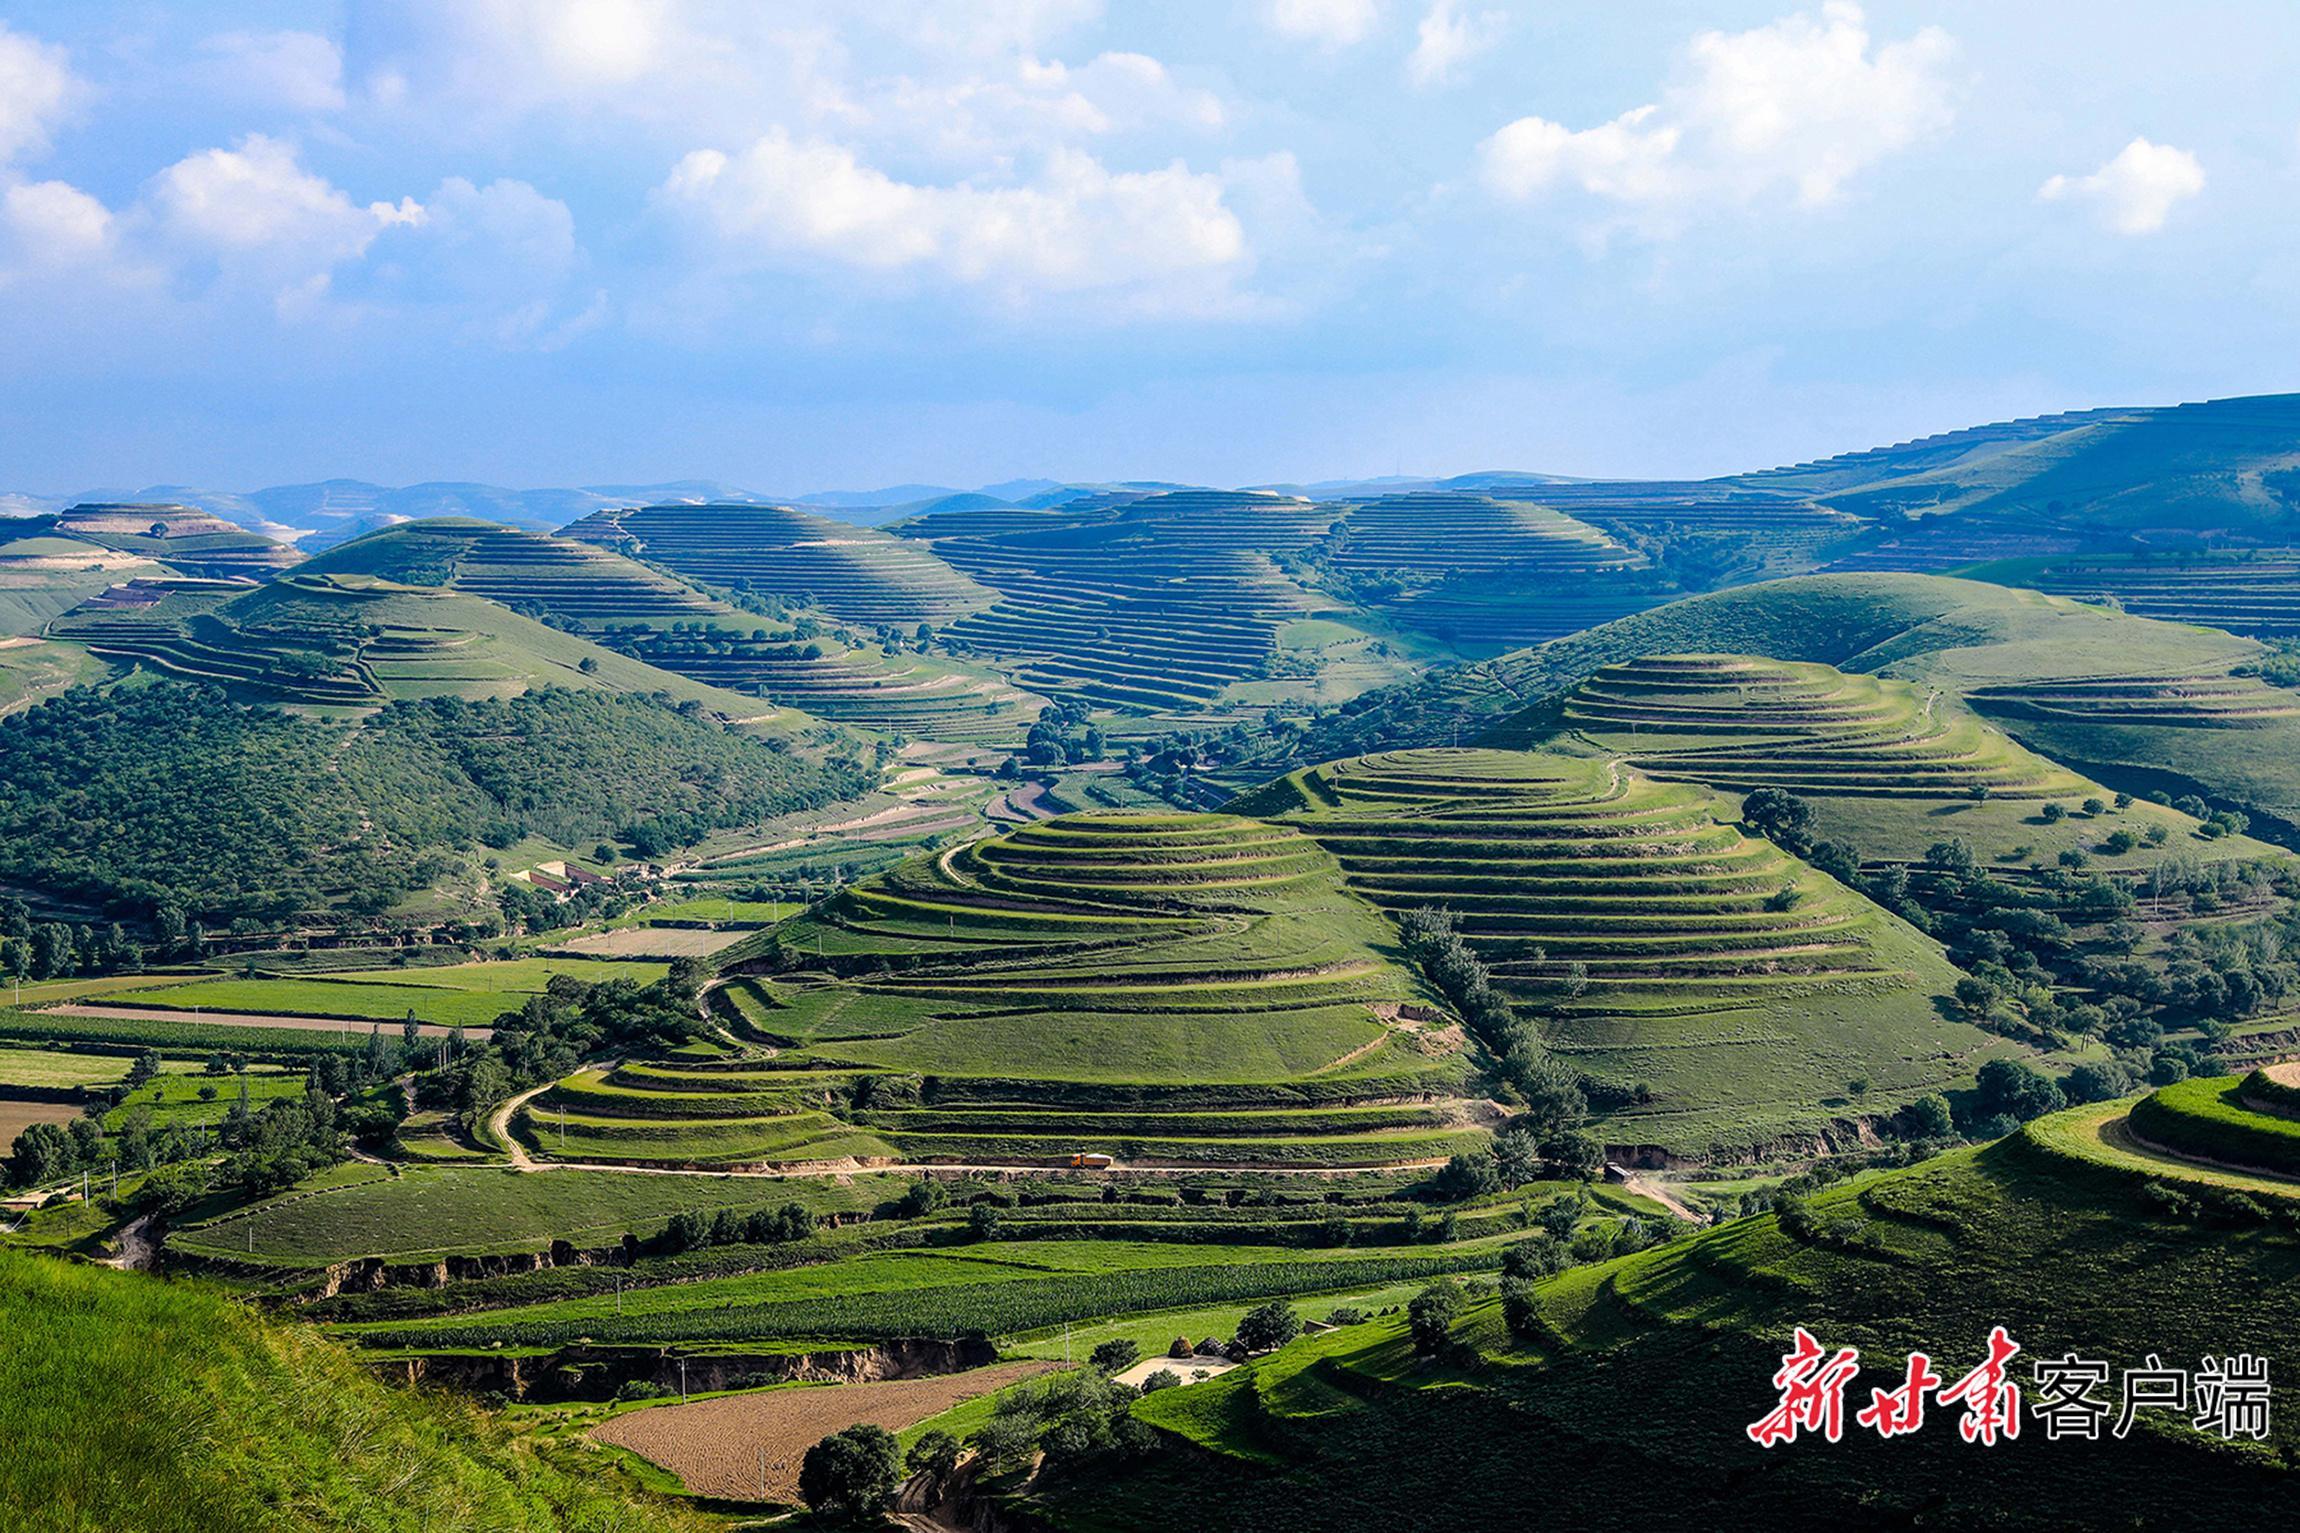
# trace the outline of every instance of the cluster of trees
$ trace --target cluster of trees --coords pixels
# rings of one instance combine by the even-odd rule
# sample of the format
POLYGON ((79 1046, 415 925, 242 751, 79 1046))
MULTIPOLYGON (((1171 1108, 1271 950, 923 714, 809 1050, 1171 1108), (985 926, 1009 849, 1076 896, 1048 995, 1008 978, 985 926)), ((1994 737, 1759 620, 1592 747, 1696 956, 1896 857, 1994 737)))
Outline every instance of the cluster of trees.
POLYGON ((534 832, 571 846, 619 837, 650 856, 718 829, 851 798, 875 782, 874 771, 849 755, 818 763, 801 759, 783 742, 736 734, 696 706, 661 697, 547 688, 505 700, 436 699, 390 705, 359 726, 343 726, 234 702, 214 687, 169 683, 110 692, 79 688, 0 719, 0 878, 100 908, 161 948, 187 941, 199 925, 363 924, 452 872, 458 854, 534 832))
POLYGON ((1090 706, 1078 700, 1059 700, 1045 706, 1027 733, 1022 759, 1034 766, 1053 766, 1103 760, 1107 753, 1107 742, 1101 726, 1090 722, 1090 706))
POLYGON ((676 961, 664 979, 643 986, 627 978, 589 984, 565 973, 551 976, 544 991, 497 1019, 488 1042, 475 1048, 460 1042, 460 1035, 443 1041, 442 1058, 416 1080, 418 1095, 426 1104, 462 1112, 467 1123, 477 1123, 518 1091, 572 1074, 586 1057, 604 1049, 663 1049, 677 1046, 692 1035, 698 1023, 695 998, 709 971, 698 959, 676 961))
POLYGON ((1588 1116, 1589 1098, 1579 1075, 1550 1053, 1534 1021, 1520 1017, 1493 986, 1485 964, 1461 937, 1452 913, 1424 905, 1401 919, 1400 931, 1407 956, 1462 1015, 1472 1033, 1494 1061, 1498 1090, 1524 1105, 1481 1164, 1448 1168, 1440 1189, 1448 1197, 1465 1197, 1494 1186, 1532 1180, 1541 1162, 1567 1175, 1588 1175, 1601 1157, 1592 1141, 1577 1131, 1588 1116))
POLYGON ((664 1255, 733 1244, 782 1244, 806 1238, 814 1232, 816 1219, 804 1205, 794 1202, 772 1210, 758 1209, 747 1214, 726 1208, 707 1214, 696 1210, 674 1213, 652 1247, 664 1255))
POLYGON ((117 921, 98 926, 52 921, 34 922, 27 903, 17 896, 0 897, 0 972, 12 980, 62 978, 77 975, 132 971, 143 967, 147 949, 117 921))

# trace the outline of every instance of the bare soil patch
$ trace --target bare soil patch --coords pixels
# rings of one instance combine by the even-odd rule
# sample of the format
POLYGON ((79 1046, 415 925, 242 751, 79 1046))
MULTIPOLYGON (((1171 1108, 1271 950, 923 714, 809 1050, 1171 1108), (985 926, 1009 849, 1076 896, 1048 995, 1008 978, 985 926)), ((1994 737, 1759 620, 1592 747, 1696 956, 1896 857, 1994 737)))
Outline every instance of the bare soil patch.
POLYGON ((869 1423, 897 1432, 972 1398, 1055 1367, 1046 1361, 1027 1361, 920 1379, 823 1386, 797 1386, 627 1412, 591 1429, 593 1438, 629 1449, 676 1474, 692 1492, 735 1499, 797 1502, 797 1475, 806 1450, 823 1437, 850 1426, 869 1423))
POLYGON ((632 927, 581 936, 545 949, 547 953, 603 958, 628 959, 698 957, 709 956, 745 938, 751 931, 664 927, 632 927))
POLYGON ((0 1098, 0 1153, 5 1153, 13 1144, 18 1135, 33 1124, 42 1122, 64 1124, 81 1115, 80 1109, 73 1104, 0 1098))

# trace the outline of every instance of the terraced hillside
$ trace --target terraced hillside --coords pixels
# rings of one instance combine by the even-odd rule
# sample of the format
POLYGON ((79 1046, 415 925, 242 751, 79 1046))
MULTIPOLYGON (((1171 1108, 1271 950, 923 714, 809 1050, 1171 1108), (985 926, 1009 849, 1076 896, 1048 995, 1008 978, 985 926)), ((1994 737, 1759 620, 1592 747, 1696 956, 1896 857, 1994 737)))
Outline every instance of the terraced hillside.
MULTIPOLYGON (((1464 1068, 1459 1030, 1386 952, 1391 939, 1381 916, 1346 893, 1330 857, 1298 830, 1226 815, 1099 813, 1058 818, 912 862, 848 889, 814 912, 726 951, 716 1005, 733 1034, 781 1051, 719 1071, 661 1067, 578 1083, 588 1150, 607 1154, 606 1139, 639 1142, 666 1117, 700 1120, 711 1135, 790 1138, 794 1154, 868 1153, 861 1139, 819 1144, 837 1130, 810 1115, 826 1105, 903 1158, 961 1163, 1066 1165, 1080 1151, 1177 1166, 1337 1167, 1436 1162, 1484 1137, 1460 1091, 1464 1068)), ((539 1148, 557 1154, 554 1120, 534 1121, 539 1148)))
POLYGON ((1603 760, 1516 751, 1431 749, 1381 754, 1307 769, 1240 800, 1236 807, 1298 826, 1336 858, 1351 888, 1395 917, 1425 906, 1447 908, 1505 996, 1541 1020, 1552 1045, 1599 1084, 1608 1142, 1694 1156, 1743 1150, 1962 1081, 1992 1045, 1977 1029, 1943 1020, 1935 1006, 1959 978, 1938 947, 1906 924, 1764 841, 1744 837, 1729 822, 1730 806, 1690 783, 1661 783, 1603 760))
POLYGON ((2137 616, 2216 627, 2255 638, 2274 640, 2300 636, 2300 555, 2291 550, 2270 548, 2226 554, 2153 554, 2137 557, 2093 557, 2000 561, 1963 571, 1968 576, 2116 606, 2137 616))
MULTIPOLYGON (((1870 524, 1862 517, 1826 507, 1803 495, 1747 487, 1728 481, 1635 483, 1581 482, 1542 485, 1525 496, 1602 530, 1632 546, 1682 557, 1689 553, 1739 580, 1802 572, 1815 566, 1830 550, 1865 531, 1870 524)), ((1481 482, 1482 475, 1448 483, 1498 494, 1511 492, 1506 478, 1481 482)))
POLYGON ((1309 762, 1384 748, 1471 739, 1571 690, 1605 667, 1651 655, 1728 653, 1825 663, 1850 673, 1885 676, 1961 699, 2031 750, 2114 790, 2198 797, 2251 815, 2255 830, 2287 845, 2300 845, 2300 723, 2289 715, 2290 692, 2244 675, 2267 655, 2261 644, 2220 631, 2160 622, 2040 593, 1935 576, 1862 574, 1801 577, 1691 597, 1538 647, 1433 673, 1369 696, 1227 769, 1239 786, 1309 762))
POLYGON ((543 685, 666 693, 701 703, 726 717, 766 725, 775 712, 756 698, 691 681, 561 632, 482 598, 443 588, 404 586, 370 576, 298 572, 256 589, 216 582, 138 581, 113 589, 52 622, 47 632, 119 664, 223 686, 239 699, 321 708, 365 708, 391 700, 440 696, 506 697, 543 685))
POLYGON ((134 579, 169 575, 171 571, 153 559, 47 533, 18 536, 9 522, 0 520, 0 636, 38 634, 47 621, 114 584, 134 579))
POLYGON ((2300 1245, 2289 1229, 2300 1184, 2237 1178, 2120 1148, 2099 1131, 2126 1111, 2112 1102, 2041 1118, 2002 1142, 1836 1185, 1689 1238, 1468 1301, 1431 1350, 1417 1348, 1403 1314, 1342 1328, 1199 1388, 1167 1392, 1136 1408, 1166 1438, 1167 1450, 1014 1493, 1055 1529, 1151 1529, 1189 1487, 1220 1481, 1193 1520, 1220 1533, 1289 1533, 1336 1524, 1421 1530, 1506 1523, 1530 1503, 1568 1527, 1776 1527, 2216 1528, 2239 1506, 2287 1514, 2300 1500, 2290 1463, 2300 1430, 2292 1383, 2272 1360, 2300 1313, 2300 1245), (2020 1393, 2021 1432, 1982 1447, 1962 1401, 1939 1399, 1890 1441, 1855 1415, 1907 1381, 1910 1354, 1924 1352, 1943 1391, 1984 1359, 1994 1326, 2020 1346, 2006 1373, 2020 1393), (1800 1327, 1825 1349, 1858 1349, 1844 1382, 1841 1443, 1812 1431, 1768 1449, 1748 1433, 1783 1400, 1772 1380, 1800 1327), (2220 1410, 2233 1395, 2187 1390, 2180 1409, 2137 1407, 2118 1436, 2123 1370, 2162 1366, 2208 1381, 2240 1353, 2269 1360, 2267 1409, 2250 1422, 2220 1410), (2090 1438, 2072 1430, 2037 1369, 2067 1355, 2100 1360, 2108 1376, 2076 1410, 2099 1421, 2090 1438))
POLYGON ((51 528, 54 535, 157 561, 183 573, 200 577, 263 580, 299 562, 301 555, 291 546, 251 532, 209 513, 171 504, 74 505, 54 519, 51 528))
POLYGON ((1100 495, 1045 511, 961 511, 908 523, 901 531, 1000 595, 995 605, 952 624, 947 639, 1002 662, 1019 685, 1135 714, 1218 706, 1229 686, 1260 674, 1275 651, 1281 625, 1332 605, 1282 574, 1272 556, 1305 552, 1329 531, 1336 512, 1294 498, 1254 493, 1180 491, 1146 496, 1100 495))
POLYGON ((919 546, 884 534, 788 507, 744 504, 679 504, 597 512, 563 529, 563 537, 604 547, 667 568, 713 587, 780 597, 798 606, 818 608, 844 621, 909 630, 922 621, 939 626, 990 604, 993 596, 919 546))
POLYGON ((467 519, 443 519, 407 524, 340 546, 313 560, 302 573, 384 578, 399 584, 461 591, 486 598, 673 674, 843 723, 946 740, 1018 740, 1043 703, 1013 687, 913 653, 894 655, 864 638, 741 611, 670 575, 597 546, 467 519))
POLYGON ((1426 491, 1378 497, 1346 508, 1327 546, 1325 562, 1344 575, 1397 588, 1397 594, 1376 603, 1393 620, 1438 636, 1467 652, 1497 652, 1547 640, 1654 605, 1658 599, 1624 577, 1644 561, 1599 530, 1542 506, 1463 492, 1426 491))

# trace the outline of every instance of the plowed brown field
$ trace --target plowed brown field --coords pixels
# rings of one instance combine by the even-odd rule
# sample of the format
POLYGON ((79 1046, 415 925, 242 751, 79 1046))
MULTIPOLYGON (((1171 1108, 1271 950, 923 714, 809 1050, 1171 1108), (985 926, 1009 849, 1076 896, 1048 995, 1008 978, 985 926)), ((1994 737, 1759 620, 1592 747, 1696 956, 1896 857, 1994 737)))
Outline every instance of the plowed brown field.
POLYGON ((624 1413, 591 1430, 594 1438, 629 1449, 675 1473, 692 1492, 735 1499, 796 1502, 798 1469, 806 1450, 825 1435, 866 1422, 897 1432, 961 1403, 1056 1366, 1046 1361, 1026 1361, 919 1379, 840 1385, 788 1387, 624 1413))

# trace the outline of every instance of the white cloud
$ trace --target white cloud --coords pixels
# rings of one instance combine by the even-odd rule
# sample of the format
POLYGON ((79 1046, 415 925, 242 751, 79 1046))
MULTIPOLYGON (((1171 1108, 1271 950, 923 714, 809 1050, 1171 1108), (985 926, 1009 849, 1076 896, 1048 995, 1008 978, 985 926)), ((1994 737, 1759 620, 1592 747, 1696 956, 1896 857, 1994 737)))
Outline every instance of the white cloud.
POLYGON ((1021 300, 1043 293, 1153 289, 1242 271, 1250 259, 1244 228, 1224 201, 1224 181, 1177 164, 1149 172, 1114 172, 1089 155, 1067 148, 1050 154, 1037 178, 1022 184, 920 184, 899 180, 860 160, 851 149, 818 140, 797 140, 778 129, 736 155, 699 149, 680 160, 657 196, 711 234, 728 265, 755 265, 775 257, 816 265, 880 271, 917 271, 1021 300))
POLYGON ((1891 154, 1946 128, 1953 117, 1954 87, 1947 74, 1956 46, 1947 34, 1933 27, 1875 49, 1859 6, 1833 0, 1817 16, 1800 13, 1743 33, 1700 33, 1688 47, 1686 73, 1657 103, 1638 108, 1602 126, 1577 131, 1538 117, 1519 118, 1481 145, 1481 173, 1490 192, 1507 201, 1522 201, 1564 185, 1602 201, 1642 209, 1639 225, 1649 236, 1673 232, 1702 204, 1746 205, 1787 190, 1798 205, 1817 206, 1834 200, 1853 176, 1891 154))
POLYGON ((2161 231, 2175 205, 2199 195, 2207 182, 2202 163, 2190 152, 2137 137, 2090 176, 2054 175, 2039 188, 2040 200, 2073 200, 2091 203, 2103 226, 2121 235, 2136 236, 2161 231))
POLYGON ((341 50, 333 40, 309 31, 229 32, 205 39, 199 46, 201 65, 194 72, 205 90, 239 96, 295 113, 331 112, 345 106, 341 50))
POLYGON ((1 264, 10 269, 42 267, 60 270, 84 270, 108 256, 113 243, 115 219, 100 200, 62 181, 10 184, 0 196, 0 243, 7 257, 1 264))
POLYGON ((1464 11, 1458 0, 1434 0, 1418 27, 1417 45, 1407 59, 1407 77, 1416 87, 1427 88, 1448 82, 1458 67, 1495 46, 1507 25, 1507 15, 1499 10, 1464 11))
POLYGON ((1679 127, 1656 121, 1661 108, 1646 105, 1598 127, 1576 131, 1537 117, 1521 118, 1498 131, 1482 145, 1484 181, 1495 196, 1523 202, 1563 184, 1615 202, 1650 203, 1675 195, 1678 187, 1676 154, 1681 134, 1679 127))
POLYGON ((1371 33, 1378 19, 1377 0, 1267 0, 1265 15, 1268 25, 1281 35, 1332 49, 1346 48, 1360 42, 1371 33))
POLYGON ((70 69, 65 51, 0 24, 0 166, 46 148, 51 131, 79 99, 83 88, 70 69))
POLYGON ((214 260, 221 271, 240 273, 308 299, 324 294, 332 268, 365 253, 378 234, 395 225, 421 225, 427 214, 413 199, 361 206, 323 177, 303 167, 290 143, 255 133, 229 149, 211 149, 185 157, 158 174, 147 189, 146 204, 157 238, 174 253, 214 260))

